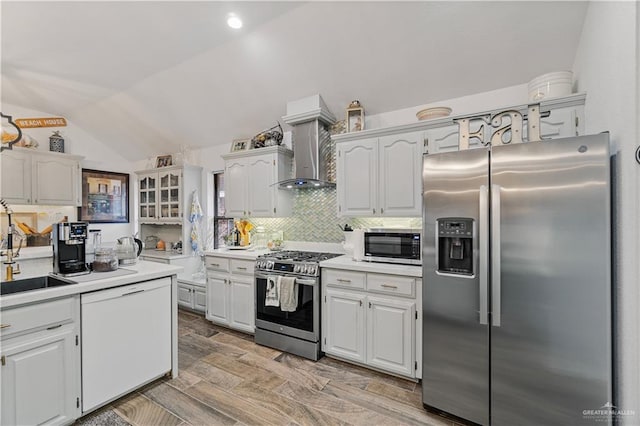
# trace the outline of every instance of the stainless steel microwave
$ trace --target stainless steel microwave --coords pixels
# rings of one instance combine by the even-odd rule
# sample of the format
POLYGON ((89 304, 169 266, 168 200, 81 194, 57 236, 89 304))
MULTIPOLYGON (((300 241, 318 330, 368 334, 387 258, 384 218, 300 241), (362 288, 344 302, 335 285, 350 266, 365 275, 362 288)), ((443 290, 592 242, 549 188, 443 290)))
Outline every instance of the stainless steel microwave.
POLYGON ((365 230, 363 240, 363 254, 364 260, 374 262, 382 262, 415 265, 421 265, 421 231, 417 229, 374 228, 373 228, 365 230))

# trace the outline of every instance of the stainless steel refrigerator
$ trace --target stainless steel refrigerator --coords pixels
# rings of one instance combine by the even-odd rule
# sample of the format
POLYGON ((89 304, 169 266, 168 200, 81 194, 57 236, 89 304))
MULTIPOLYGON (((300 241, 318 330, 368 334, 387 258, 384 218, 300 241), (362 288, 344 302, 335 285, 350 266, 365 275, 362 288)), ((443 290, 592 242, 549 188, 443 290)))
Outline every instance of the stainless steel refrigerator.
POLYGON ((483 425, 553 425, 608 424, 609 416, 594 417, 592 412, 612 402, 612 326, 610 204, 610 163, 608 134, 500 146, 424 156, 423 168, 423 405, 483 425))

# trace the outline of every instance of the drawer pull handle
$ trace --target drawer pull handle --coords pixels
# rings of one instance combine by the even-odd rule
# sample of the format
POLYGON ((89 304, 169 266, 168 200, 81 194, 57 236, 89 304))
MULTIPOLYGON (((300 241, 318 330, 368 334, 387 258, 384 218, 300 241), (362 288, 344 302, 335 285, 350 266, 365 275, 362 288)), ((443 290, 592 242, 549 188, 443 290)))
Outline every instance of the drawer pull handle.
POLYGON ((340 282, 346 283, 350 283, 351 281, 350 279, 346 279, 338 278, 337 281, 340 282))
POLYGON ((47 328, 47 330, 51 330, 59 328, 63 325, 61 324, 57 324, 59 325, 52 326, 47 328))
POLYGON ((247 268, 245 267, 237 267, 238 270, 247 270, 247 268))
POLYGON ((11 324, 0 324, 0 329, 2 329, 7 328, 11 326, 11 324))
POLYGON ((121 296, 127 296, 143 292, 145 291, 143 288, 142 290, 138 290, 127 293, 125 293, 121 296))
POLYGON ((397 286, 393 285, 385 284, 381 284, 381 287, 396 289, 398 288, 397 286))
POLYGON ((221 266, 217 263, 213 263, 209 265, 216 267, 217 267, 221 266))

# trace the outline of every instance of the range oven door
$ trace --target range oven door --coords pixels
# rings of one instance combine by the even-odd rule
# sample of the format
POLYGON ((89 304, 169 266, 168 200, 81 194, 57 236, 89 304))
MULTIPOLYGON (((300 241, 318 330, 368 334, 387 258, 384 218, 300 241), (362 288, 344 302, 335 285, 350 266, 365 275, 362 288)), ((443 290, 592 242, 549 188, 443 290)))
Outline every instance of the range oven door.
POLYGON ((284 312, 279 307, 265 306, 265 301, 268 276, 296 276, 292 274, 268 274, 256 272, 255 276, 256 282, 256 327, 263 329, 313 342, 319 342, 320 327, 319 278, 297 277, 296 282, 298 286, 298 306, 294 312, 284 312))

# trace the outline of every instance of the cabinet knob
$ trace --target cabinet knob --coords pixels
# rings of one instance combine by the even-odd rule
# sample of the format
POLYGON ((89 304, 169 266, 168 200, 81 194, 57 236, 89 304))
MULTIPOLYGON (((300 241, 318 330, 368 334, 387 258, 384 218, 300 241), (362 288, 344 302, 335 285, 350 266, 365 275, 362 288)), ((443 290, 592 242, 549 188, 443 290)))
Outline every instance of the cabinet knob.
POLYGON ((380 214, 383 214, 384 212, 383 208, 380 209, 380 214))
POLYGON ((373 214, 377 213, 376 212, 376 210, 374 207, 373 209, 373 214))

